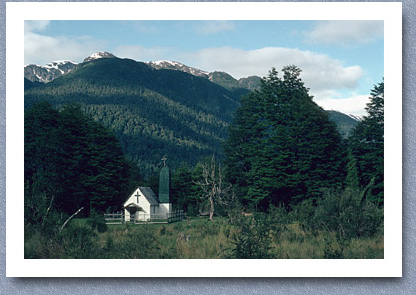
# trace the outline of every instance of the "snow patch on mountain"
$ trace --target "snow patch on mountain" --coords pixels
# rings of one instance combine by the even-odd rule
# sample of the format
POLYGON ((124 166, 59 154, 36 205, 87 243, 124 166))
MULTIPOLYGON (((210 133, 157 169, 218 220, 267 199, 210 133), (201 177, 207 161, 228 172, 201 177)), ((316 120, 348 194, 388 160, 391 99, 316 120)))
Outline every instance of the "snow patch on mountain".
POLYGON ((62 60, 60 61, 54 61, 42 66, 38 65, 31 64, 24 66, 24 77, 29 80, 33 82, 38 82, 47 83, 59 77, 68 73, 74 69, 78 65, 75 62, 67 60, 62 60))
POLYGON ((156 69, 164 69, 177 70, 191 74, 195 76, 198 76, 208 78, 209 72, 204 71, 196 68, 191 67, 175 61, 164 60, 161 60, 157 61, 150 61, 145 63, 156 69))
POLYGON ((103 58, 117 58, 116 56, 111 53, 107 52, 98 52, 91 55, 83 60, 84 63, 87 62, 94 60, 100 59, 103 58))

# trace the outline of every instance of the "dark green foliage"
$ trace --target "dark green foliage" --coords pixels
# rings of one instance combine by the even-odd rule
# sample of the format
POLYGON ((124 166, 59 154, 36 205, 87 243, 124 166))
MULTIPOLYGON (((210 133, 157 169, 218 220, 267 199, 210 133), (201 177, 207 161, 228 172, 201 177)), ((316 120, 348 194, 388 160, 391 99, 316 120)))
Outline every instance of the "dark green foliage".
POLYGON ((170 167, 177 168, 183 161, 195 165, 201 158, 214 154, 221 155, 221 141, 226 137, 228 124, 231 120, 232 114, 239 103, 239 94, 230 91, 204 78, 173 70, 156 70, 143 63, 125 59, 114 58, 97 60, 81 64, 70 73, 40 87, 28 89, 25 94, 25 107, 41 100, 46 100, 55 106, 71 102, 81 103, 84 110, 96 120, 115 131, 121 142, 123 151, 138 165, 142 174, 147 177, 159 171, 162 155, 168 156, 170 167))
POLYGON ((351 189, 358 189, 359 187, 359 179, 357 167, 357 161, 355 157, 352 154, 351 150, 349 150, 348 153, 347 173, 346 182, 346 187, 350 188, 351 189))
POLYGON ((57 236, 55 242, 60 243, 65 251, 65 257, 61 258, 76 259, 87 259, 95 256, 98 248, 98 246, 95 241, 96 234, 91 227, 83 225, 77 225, 73 223, 69 223, 67 227, 57 236))
POLYGON ((127 233, 126 238, 121 241, 108 241, 102 258, 123 259, 155 259, 160 258, 160 249, 158 245, 156 234, 149 226, 145 225, 140 226, 126 229, 127 233))
POLYGON ((93 213, 91 217, 88 219, 87 223, 91 228, 96 230, 100 233, 106 232, 108 229, 108 227, 102 214, 93 213))
POLYGON ((254 216, 256 217, 251 217, 244 219, 240 225, 239 231, 233 238, 232 244, 234 245, 229 258, 244 259, 269 259, 274 258, 271 245, 272 240, 271 233, 271 222, 269 218, 266 214, 259 213, 254 216))
POLYGON ((96 60, 78 65, 71 73, 58 78, 47 84, 39 84, 27 83, 25 94, 25 108, 44 100, 55 106, 61 106, 70 102, 81 103, 83 111, 105 126, 113 130, 120 141, 123 152, 139 167, 141 175, 147 178, 159 172, 163 155, 167 156, 170 168, 175 169, 185 162, 193 166, 206 157, 215 154, 219 159, 223 159, 222 141, 226 139, 228 128, 235 110, 239 105, 241 95, 247 94, 248 89, 257 89, 260 83, 259 77, 249 77, 238 81, 224 73, 215 73, 216 81, 232 81, 232 87, 227 89, 202 77, 197 77, 180 71, 160 69, 156 70, 145 64, 126 59, 113 58, 96 60))
POLYGON ((304 228, 308 230, 327 230, 336 233, 338 241, 342 242, 351 240, 352 238, 369 237, 382 230, 383 226, 383 209, 378 208, 377 205, 367 200, 366 196, 367 190, 360 190, 348 188, 342 191, 330 189, 324 190, 323 197, 314 204, 308 199, 298 206, 298 215, 299 221, 304 228))
POLYGON ((192 168, 186 164, 182 164, 174 173, 172 177, 172 201, 176 208, 180 210, 184 210, 188 215, 195 216, 200 213, 198 212, 199 206, 202 195, 201 194, 200 189, 196 183, 200 174, 200 167, 196 167, 192 168))
POLYGON ((286 206, 295 204, 301 200, 319 195, 321 187, 333 187, 343 183, 346 174, 343 159, 345 155, 341 142, 341 138, 334 123, 329 120, 326 112, 312 101, 307 89, 299 77, 301 71, 297 67, 291 66, 283 69, 283 78, 278 77, 278 73, 273 69, 267 78, 263 78, 260 90, 254 92, 243 98, 241 107, 237 109, 225 148, 229 179, 236 187, 239 196, 244 204, 251 205, 264 210, 271 204, 278 205, 283 202, 286 206))
MULTIPOLYGON (((40 103, 27 110, 25 114, 25 171, 26 197, 28 206, 33 209, 32 200, 42 198, 43 207, 48 206, 58 211, 71 215, 83 206, 87 215, 93 209, 98 212, 104 212, 110 207, 114 208, 120 206, 134 181, 130 178, 136 176, 125 159, 117 139, 112 133, 85 115, 78 106, 73 105, 64 107, 61 111, 57 111, 49 103, 40 103)), ((32 220, 27 222, 38 222, 31 217, 32 220)), ((34 216, 33 212, 27 214, 34 216)))
POLYGON ((29 90, 29 89, 44 85, 43 83, 39 82, 33 82, 25 78, 24 79, 24 90, 29 90))
POLYGON ((381 205, 383 204, 384 196, 384 81, 374 86, 371 92, 370 100, 366 108, 367 114, 354 130, 353 134, 349 140, 353 156, 356 160, 360 187, 363 188, 367 186, 374 177, 374 184, 371 188, 370 200, 374 201, 381 205))

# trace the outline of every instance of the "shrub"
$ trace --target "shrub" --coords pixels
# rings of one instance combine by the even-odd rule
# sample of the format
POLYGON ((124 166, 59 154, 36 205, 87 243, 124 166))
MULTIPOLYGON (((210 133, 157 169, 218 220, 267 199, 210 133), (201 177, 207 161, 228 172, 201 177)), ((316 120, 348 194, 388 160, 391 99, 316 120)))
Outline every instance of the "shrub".
POLYGON ((106 232, 108 229, 108 227, 105 221, 105 220, 104 216, 97 214, 92 214, 92 216, 88 219, 87 224, 92 227, 91 228, 96 230, 100 233, 106 232))
POLYGON ((270 220, 266 214, 259 213, 252 217, 247 218, 241 225, 239 233, 234 236, 232 243, 234 246, 228 258, 247 259, 269 259, 275 256, 272 252, 271 239, 271 227, 270 220))
POLYGON ((346 240, 353 238, 366 237, 372 236, 382 228, 383 218, 383 210, 371 202, 366 200, 363 191, 348 188, 342 191, 330 190, 325 190, 323 198, 318 201, 316 212, 314 216, 313 221, 319 228, 334 231, 339 235, 339 239, 346 240))
POLYGON ((65 256, 60 258, 68 258, 81 259, 94 258, 98 249, 95 239, 94 239, 97 235, 91 227, 83 225, 78 225, 75 223, 68 223, 68 226, 57 235, 56 240, 58 242, 64 247, 65 251, 65 256))
POLYGON ((117 244, 117 252, 115 253, 117 257, 110 257, 113 258, 143 259, 155 259, 160 258, 160 250, 155 233, 150 226, 146 225, 142 225, 131 229, 127 232, 126 239, 120 243, 117 244))

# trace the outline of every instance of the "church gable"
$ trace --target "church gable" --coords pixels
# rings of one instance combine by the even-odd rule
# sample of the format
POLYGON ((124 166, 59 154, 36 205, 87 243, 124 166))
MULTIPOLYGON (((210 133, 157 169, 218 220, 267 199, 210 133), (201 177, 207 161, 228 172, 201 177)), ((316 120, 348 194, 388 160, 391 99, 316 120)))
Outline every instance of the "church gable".
POLYGON ((147 187, 138 187, 128 198, 124 203, 123 206, 125 209, 127 206, 131 207, 135 205, 143 209, 148 208, 150 205, 155 206, 159 205, 159 204, 154 193, 151 188, 147 187))

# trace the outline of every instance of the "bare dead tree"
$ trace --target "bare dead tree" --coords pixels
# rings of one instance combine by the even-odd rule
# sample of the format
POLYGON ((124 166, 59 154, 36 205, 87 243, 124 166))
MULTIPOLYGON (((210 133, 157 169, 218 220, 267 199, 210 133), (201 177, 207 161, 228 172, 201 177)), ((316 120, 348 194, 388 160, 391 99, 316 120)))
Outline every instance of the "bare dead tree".
POLYGON ((209 217, 212 221, 215 209, 215 203, 218 203, 227 205, 228 201, 227 199, 231 190, 231 184, 224 184, 224 178, 222 169, 220 164, 217 165, 216 160, 214 154, 210 160, 206 160, 205 162, 201 163, 202 171, 201 180, 194 182, 202 188, 203 193, 202 200, 209 202, 209 217))
POLYGON ((60 233, 61 232, 68 222, 82 210, 85 208, 83 207, 82 207, 79 209, 66 220, 60 229, 60 233))

